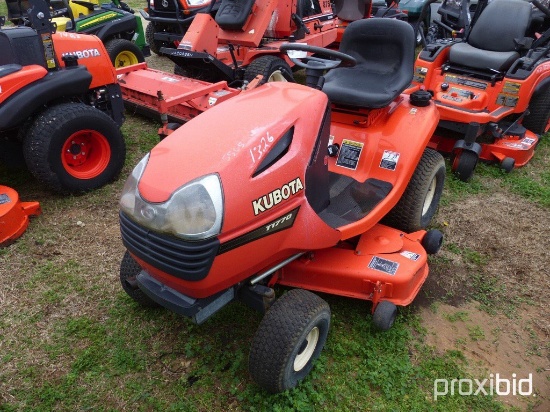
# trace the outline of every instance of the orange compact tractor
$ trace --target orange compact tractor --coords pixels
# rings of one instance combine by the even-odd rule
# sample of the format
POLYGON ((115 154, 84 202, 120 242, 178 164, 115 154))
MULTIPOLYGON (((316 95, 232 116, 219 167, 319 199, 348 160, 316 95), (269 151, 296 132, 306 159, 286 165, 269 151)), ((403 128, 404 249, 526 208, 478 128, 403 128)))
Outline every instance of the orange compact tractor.
POLYGON ((21 145, 27 166, 36 178, 51 189, 61 192, 77 192, 90 190, 99 187, 113 179, 119 174, 125 160, 125 143, 119 128, 123 121, 123 102, 115 71, 101 41, 94 36, 63 32, 55 33, 55 28, 49 20, 49 9, 45 1, 31 1, 32 8, 28 11, 33 27, 13 27, 0 29, 0 135, 2 139, 9 139, 21 145))
POLYGON ((253 340, 249 364, 252 378, 268 391, 277 392, 292 388, 309 373, 327 338, 331 314, 327 303, 310 290, 372 301, 373 322, 383 330, 392 326, 398 305, 407 305, 413 300, 428 275, 427 254, 438 252, 443 234, 424 230, 437 210, 446 171, 441 154, 426 147, 440 116, 427 91, 402 94, 412 81, 415 37, 413 28, 405 22, 388 19, 364 19, 348 25, 339 52, 299 43, 285 43, 280 50, 288 52, 296 65, 305 68, 309 87, 289 82, 271 82, 241 94, 187 122, 160 143, 138 163, 122 190, 120 217, 122 239, 127 250, 121 262, 120 281, 127 294, 142 305, 160 305, 202 323, 228 303, 238 299, 266 313, 253 340), (275 299, 274 285, 296 288, 275 299))
MULTIPOLYGON (((419 55, 414 70, 414 83, 432 94, 441 116, 439 126, 431 141, 431 147, 453 155, 452 170, 461 179, 466 181, 470 179, 479 160, 499 164, 507 171, 525 165, 532 157, 540 136, 550 129, 550 31, 543 19, 536 20, 531 3, 520 0, 495 0, 485 6, 479 5, 468 32, 459 40, 441 39, 427 46, 419 55), (541 28, 547 28, 541 33, 537 32, 541 28)), ((536 0, 533 4, 549 18, 550 11, 536 0)))
POLYGON ((222 0, 214 18, 208 13, 198 13, 176 49, 165 48, 160 50, 176 63, 177 73, 200 79, 211 81, 228 80, 251 80, 258 74, 262 74, 266 82, 273 74, 292 80, 291 60, 278 49, 283 42, 290 41, 305 43, 316 46, 328 46, 337 40, 339 19, 335 15, 330 1, 306 0, 222 0))

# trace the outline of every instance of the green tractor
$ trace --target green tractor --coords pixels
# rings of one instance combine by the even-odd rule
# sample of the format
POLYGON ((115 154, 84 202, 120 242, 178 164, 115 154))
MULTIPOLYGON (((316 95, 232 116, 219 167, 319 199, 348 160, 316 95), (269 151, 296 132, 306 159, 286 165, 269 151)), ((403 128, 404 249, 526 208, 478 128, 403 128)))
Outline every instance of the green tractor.
MULTIPOLYGON (((145 61, 145 57, 150 55, 150 49, 145 40, 143 26, 141 20, 127 4, 118 0, 113 0, 109 3, 100 4, 100 0, 46 0, 51 7, 52 21, 56 26, 58 31, 92 34, 100 38, 104 45, 114 66, 119 67, 127 66, 145 61)), ((8 18, 14 25, 30 25, 27 13, 29 7, 28 0, 6 0, 8 11, 8 18)))

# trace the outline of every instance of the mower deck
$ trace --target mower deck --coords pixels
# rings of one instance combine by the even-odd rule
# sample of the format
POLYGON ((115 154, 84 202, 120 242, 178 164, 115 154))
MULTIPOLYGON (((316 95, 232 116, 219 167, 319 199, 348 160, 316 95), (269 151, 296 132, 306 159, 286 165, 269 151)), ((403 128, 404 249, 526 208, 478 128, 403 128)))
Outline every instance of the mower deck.
POLYGON ((270 286, 277 284, 365 300, 373 300, 373 311, 381 299, 403 306, 410 304, 428 276, 427 254, 420 242, 426 232, 422 231, 409 234, 377 223, 371 230, 363 234, 355 248, 345 243, 338 247, 324 249, 306 254, 283 267, 270 281, 270 286))
POLYGON ((125 103, 129 107, 136 112, 143 112, 143 114, 164 115, 181 122, 188 121, 209 108, 230 98, 240 93, 239 89, 230 88, 225 81, 210 83, 149 68, 145 62, 139 64, 117 69, 117 75, 125 103))
POLYGON ((38 202, 20 202, 18 194, 15 190, 5 186, 0 185, 0 246, 6 246, 22 235, 28 226, 29 222, 29 216, 35 216, 41 213, 40 207, 38 202))

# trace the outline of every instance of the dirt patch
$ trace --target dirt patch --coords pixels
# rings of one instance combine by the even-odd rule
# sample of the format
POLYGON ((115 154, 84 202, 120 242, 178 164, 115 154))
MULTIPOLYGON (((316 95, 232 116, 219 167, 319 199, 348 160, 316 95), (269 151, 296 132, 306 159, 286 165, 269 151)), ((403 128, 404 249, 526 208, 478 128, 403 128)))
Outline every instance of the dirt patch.
POLYGON ((522 198, 501 192, 467 198, 440 209, 437 223, 444 229, 446 246, 431 266, 430 279, 423 288, 423 296, 420 300, 422 322, 428 331, 427 343, 436 347, 441 352, 458 349, 464 353, 473 377, 481 379, 497 373, 502 377, 512 379, 514 372, 518 379, 527 378, 531 372, 535 396, 528 398, 521 396, 505 396, 501 399, 507 404, 524 409, 531 403, 535 411, 549 411, 550 406, 550 279, 547 266, 550 262, 548 243, 550 232, 550 213, 522 198))

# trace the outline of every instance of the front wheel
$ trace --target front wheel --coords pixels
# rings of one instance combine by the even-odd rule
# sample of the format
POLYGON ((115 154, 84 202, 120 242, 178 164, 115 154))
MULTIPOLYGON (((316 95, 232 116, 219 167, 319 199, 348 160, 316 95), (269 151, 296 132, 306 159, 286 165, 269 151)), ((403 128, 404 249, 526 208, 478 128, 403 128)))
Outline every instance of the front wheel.
POLYGON ((394 208, 384 218, 383 223, 406 232, 414 232, 425 228, 429 225, 437 210, 444 185, 445 175, 445 162, 442 156, 437 151, 427 148, 424 152, 406 189, 401 198, 394 208))
POLYGON ((253 339, 249 360, 249 367, 250 373, 255 382, 269 392, 278 393, 295 387, 302 379, 306 377, 313 367, 313 362, 318 358, 327 338, 330 325, 330 309, 327 303, 317 295, 302 289, 295 289, 286 293, 273 304, 264 317, 253 339))
POLYGON ((120 172, 124 164, 126 149, 125 142, 117 124, 107 115, 94 107, 76 103, 64 103, 47 109, 38 116, 31 126, 23 144, 24 155, 27 166, 37 180, 58 192, 84 192, 98 188, 115 179, 120 172))
POLYGON ((115 68, 124 67, 144 62, 145 58, 142 52, 137 45, 130 41, 125 39, 113 39, 106 42, 105 47, 112 63, 115 68))
POLYGON ((460 150, 455 155, 453 160, 451 169, 454 174, 462 181, 467 182, 471 179, 473 175, 479 159, 479 157, 476 153, 469 150, 460 150))
POLYGON ((128 251, 126 251, 121 261, 120 268, 120 278, 121 284, 125 292, 135 301, 143 307, 159 307, 160 305, 147 296, 137 285, 136 281, 136 277, 142 270, 138 263, 132 258, 128 251))

